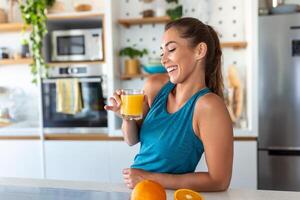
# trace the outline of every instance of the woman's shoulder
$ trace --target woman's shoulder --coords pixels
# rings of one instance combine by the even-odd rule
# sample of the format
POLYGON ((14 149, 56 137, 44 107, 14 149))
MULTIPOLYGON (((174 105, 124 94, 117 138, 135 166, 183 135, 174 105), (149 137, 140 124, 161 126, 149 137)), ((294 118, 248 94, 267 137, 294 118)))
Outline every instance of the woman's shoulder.
POLYGON ((203 98, 199 98, 195 106, 196 111, 201 115, 218 114, 218 113, 226 111, 227 109, 224 101, 221 97, 214 93, 210 92, 202 97, 203 98))
POLYGON ((222 130, 232 130, 232 129, 231 124, 232 124, 227 108, 223 99, 216 94, 211 92, 205 95, 201 98, 199 98, 195 106, 194 117, 195 122, 194 127, 198 136, 202 139, 203 135, 201 135, 200 126, 206 127, 214 127, 219 130, 216 132, 222 132, 222 130), (226 127, 227 127, 231 128, 231 129, 226 129, 226 127), (215 125, 217 124, 218 126, 215 125))
POLYGON ((148 77, 145 83, 144 89, 146 94, 148 98, 149 105, 151 105, 155 98, 158 93, 161 89, 169 80, 169 76, 166 74, 156 74, 148 77))

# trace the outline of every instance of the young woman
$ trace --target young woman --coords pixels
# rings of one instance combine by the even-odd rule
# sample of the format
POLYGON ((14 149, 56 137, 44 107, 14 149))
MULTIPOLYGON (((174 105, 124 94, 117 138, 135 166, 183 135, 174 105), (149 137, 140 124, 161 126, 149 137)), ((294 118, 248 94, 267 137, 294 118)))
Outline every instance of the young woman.
MULTIPOLYGON (((166 25, 161 48, 161 61, 168 73, 160 75, 154 75, 148 78, 144 87, 145 94, 144 117, 142 121, 131 121, 123 119, 122 129, 125 140, 130 146, 141 142, 140 151, 136 156, 133 165, 129 168, 123 170, 124 180, 128 187, 132 188, 140 181, 146 179, 157 181, 165 187, 170 189, 187 188, 199 191, 219 191, 226 190, 230 183, 233 158, 233 129, 230 117, 223 100, 223 82, 221 68, 221 52, 219 39, 213 28, 194 18, 184 18, 170 22, 166 25), (204 151, 208 172, 195 172, 196 167, 204 151)), ((112 105, 105 108, 114 112, 120 116, 121 90, 117 90, 110 99, 112 105)))

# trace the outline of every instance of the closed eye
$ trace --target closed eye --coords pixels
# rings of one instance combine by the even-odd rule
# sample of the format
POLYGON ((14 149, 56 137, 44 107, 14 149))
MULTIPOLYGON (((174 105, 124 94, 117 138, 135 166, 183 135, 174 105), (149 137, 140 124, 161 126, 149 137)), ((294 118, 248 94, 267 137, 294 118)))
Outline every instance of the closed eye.
MULTIPOLYGON (((172 52, 176 50, 176 48, 175 48, 168 50, 168 52, 172 52)), ((163 57, 164 54, 162 53, 161 52, 160 57, 163 57)))

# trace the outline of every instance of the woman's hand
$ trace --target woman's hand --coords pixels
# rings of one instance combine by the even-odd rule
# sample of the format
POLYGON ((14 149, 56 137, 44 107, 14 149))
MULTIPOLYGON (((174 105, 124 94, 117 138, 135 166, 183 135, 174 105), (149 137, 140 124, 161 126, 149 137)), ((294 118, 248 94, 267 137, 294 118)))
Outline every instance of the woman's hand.
POLYGON ((137 183, 138 183, 143 180, 148 179, 147 177, 150 175, 150 172, 145 171, 140 169, 128 168, 127 168, 123 170, 123 177, 124 181, 128 188, 133 189, 137 183))
POLYGON ((119 89, 115 91, 112 97, 109 98, 110 103, 112 104, 110 105, 105 105, 104 108, 106 110, 115 112, 115 114, 121 118, 122 118, 120 111, 121 105, 121 98, 122 90, 119 89))

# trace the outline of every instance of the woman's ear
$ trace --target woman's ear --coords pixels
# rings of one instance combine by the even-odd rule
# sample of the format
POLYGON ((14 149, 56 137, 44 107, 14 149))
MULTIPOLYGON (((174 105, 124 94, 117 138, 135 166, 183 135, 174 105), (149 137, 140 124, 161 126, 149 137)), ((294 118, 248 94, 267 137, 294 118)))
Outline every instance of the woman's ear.
POLYGON ((195 49, 196 60, 200 60, 204 58, 206 55, 207 51, 207 47, 206 43, 202 42, 198 44, 195 49))

